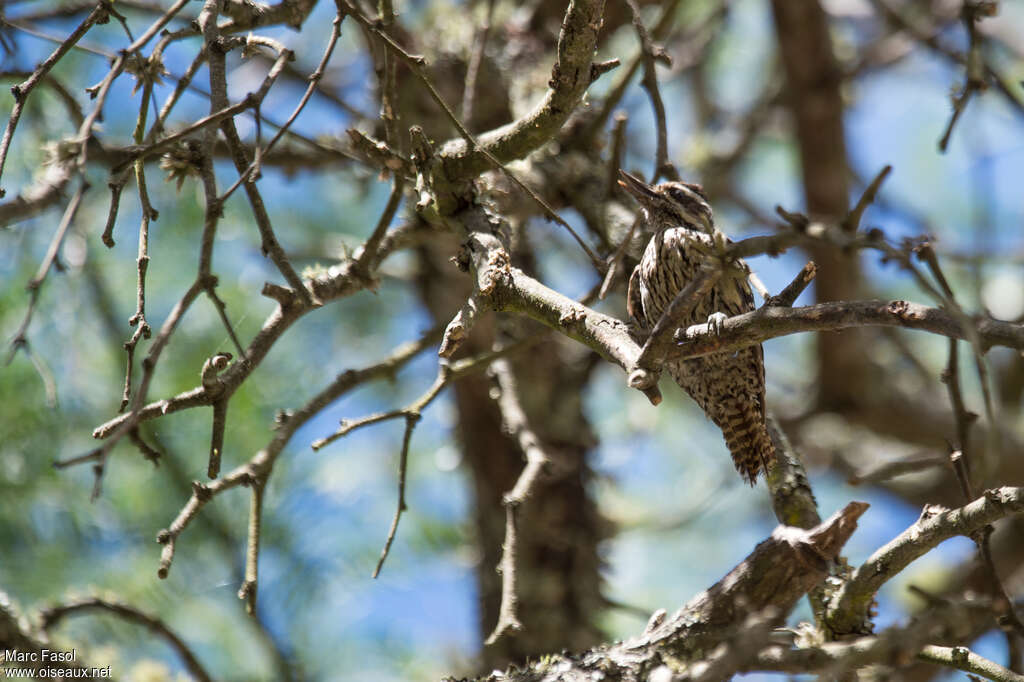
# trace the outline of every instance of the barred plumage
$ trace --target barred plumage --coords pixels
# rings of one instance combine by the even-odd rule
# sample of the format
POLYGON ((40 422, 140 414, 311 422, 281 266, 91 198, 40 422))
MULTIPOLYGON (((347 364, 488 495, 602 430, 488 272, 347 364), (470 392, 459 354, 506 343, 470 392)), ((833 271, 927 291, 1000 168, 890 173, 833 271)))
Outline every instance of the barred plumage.
MULTIPOLYGON (((628 302, 629 312, 644 329, 650 330, 680 290, 696 277, 713 243, 714 223, 711 209, 701 187, 689 183, 668 182, 652 187, 630 174, 620 171, 620 184, 634 196, 642 208, 648 229, 654 233, 629 281, 628 302)), ((666 363, 666 370, 722 430, 736 469, 752 486, 775 454, 765 421, 765 379, 762 347, 758 344, 731 354, 722 353, 686 360, 666 363)), ((711 320, 717 314, 732 316, 755 309, 748 280, 726 276, 721 278, 683 323, 683 327, 711 320)))

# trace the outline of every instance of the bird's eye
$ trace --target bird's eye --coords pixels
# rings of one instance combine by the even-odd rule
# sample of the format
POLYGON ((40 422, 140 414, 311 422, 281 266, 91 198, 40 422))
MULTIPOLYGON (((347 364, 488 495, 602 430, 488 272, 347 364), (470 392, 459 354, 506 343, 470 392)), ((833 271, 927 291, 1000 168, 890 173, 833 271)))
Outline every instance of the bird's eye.
POLYGON ((692 210, 701 203, 700 199, 687 191, 687 190, 677 187, 670 187, 669 192, 670 196, 677 202, 688 209, 692 210))
POLYGON ((682 190, 676 187, 671 187, 668 191, 670 196, 677 202, 685 206, 689 204, 691 200, 682 190))
POLYGON ((698 193, 690 189, 690 185, 683 183, 678 183, 667 187, 667 193, 672 200, 687 211, 693 214, 698 214, 711 215, 710 207, 702 191, 698 193))

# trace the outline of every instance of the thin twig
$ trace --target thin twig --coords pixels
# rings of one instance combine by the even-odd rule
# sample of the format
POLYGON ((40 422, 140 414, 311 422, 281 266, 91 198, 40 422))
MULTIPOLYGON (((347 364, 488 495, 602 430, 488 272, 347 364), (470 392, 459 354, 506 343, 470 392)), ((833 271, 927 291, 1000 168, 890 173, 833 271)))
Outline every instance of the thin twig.
POLYGON ((813 261, 809 261, 803 267, 793 280, 777 296, 770 296, 765 298, 764 305, 769 306, 774 306, 791 307, 815 277, 817 272, 817 266, 813 261))
POLYGON ((329 436, 314 441, 311 448, 318 450, 359 428, 384 421, 401 418, 407 420, 400 456, 398 490, 398 507, 391 523, 382 553, 373 574, 374 579, 378 576, 390 551, 401 515, 406 510, 405 491, 408 452, 413 429, 420 419, 423 411, 450 383, 468 374, 485 369, 495 360, 528 347, 528 343, 512 344, 506 348, 482 354, 453 363, 442 360, 435 381, 421 396, 405 407, 385 412, 376 413, 356 420, 343 420, 338 430, 329 436))
MULTIPOLYGON (((339 7, 338 12, 332 23, 332 31, 323 55, 317 67, 308 77, 309 83, 299 102, 286 121, 282 124, 263 150, 257 154, 246 170, 240 174, 236 180, 221 198, 221 202, 225 201, 245 179, 257 177, 259 173, 258 159, 270 152, 283 135, 287 133, 318 87, 341 33, 341 25, 346 13, 339 7)), ((257 121, 261 120, 258 115, 257 121)))
POLYGON ((18 350, 27 346, 27 331, 37 304, 40 289, 47 276, 57 259, 60 247, 79 208, 84 194, 89 188, 88 183, 83 180, 69 202, 41 263, 35 275, 25 288, 29 291, 29 303, 22 321, 10 342, 10 349, 5 364, 9 365, 18 350))
POLYGON ((384 210, 381 215, 376 226, 364 246, 361 253, 356 257, 353 267, 353 272, 357 275, 372 280, 372 275, 368 266, 370 260, 377 251, 379 245, 391 223, 402 201, 404 185, 404 180, 399 174, 394 175, 392 191, 384 210))
POLYGON ((162 578, 167 576, 173 559, 176 540, 198 514, 202 507, 215 496, 227 490, 243 485, 259 472, 271 466, 276 458, 283 450, 297 430, 339 397, 365 383, 382 378, 391 377, 415 356, 437 341, 440 336, 440 329, 433 329, 416 341, 402 345, 383 361, 365 368, 343 372, 330 384, 310 399, 299 410, 279 412, 274 436, 268 444, 245 464, 237 468, 225 476, 209 484, 193 482, 193 494, 170 526, 158 535, 158 542, 164 546, 157 575, 162 578))
POLYGON ((968 36, 968 50, 966 56, 966 75, 964 84, 960 91, 952 97, 953 110, 946 128, 938 143, 938 150, 945 154, 955 126, 973 95, 983 93, 988 87, 986 80, 986 68, 983 52, 983 41, 976 24, 986 15, 980 9, 985 3, 967 0, 962 4, 961 17, 968 36))
POLYGON ((111 614, 129 623, 140 625, 163 639, 174 649, 193 678, 202 682, 210 682, 212 679, 188 645, 160 618, 123 603, 97 598, 87 598, 47 608, 40 612, 41 626, 44 630, 51 630, 61 621, 68 616, 81 615, 91 611, 97 611, 111 614))
POLYGON ((855 232, 859 229, 862 218, 865 211, 870 204, 874 202, 883 182, 887 179, 892 170, 892 166, 887 164, 876 175, 863 192, 854 207, 844 219, 842 223, 843 228, 849 232, 855 232))
POLYGON ((438 373, 433 383, 421 396, 405 407, 372 414, 353 420, 342 420, 339 427, 334 433, 314 441, 311 445, 313 450, 318 450, 358 429, 384 421, 407 417, 408 415, 421 413, 449 384, 469 374, 483 370, 496 359, 521 350, 528 345, 524 342, 510 345, 499 350, 487 352, 451 363, 444 361, 440 362, 438 373))
MULTIPOLYGON (((135 331, 124 345, 127 355, 127 366, 121 402, 119 411, 123 411, 130 401, 134 353, 139 340, 151 337, 151 328, 146 318, 145 307, 146 276, 149 263, 149 228, 151 220, 156 220, 158 213, 151 205, 145 180, 144 163, 140 158, 134 162, 134 173, 138 190, 141 209, 141 215, 138 236, 136 304, 136 311, 129 319, 129 325, 135 327, 135 331)), ((142 141, 149 109, 149 100, 153 90, 153 79, 146 76, 139 113, 133 138, 137 145, 142 141)), ((112 203, 111 216, 116 215, 116 206, 112 203)))
MULTIPOLYGON (((79 41, 92 26, 105 20, 108 15, 107 7, 103 3, 99 3, 93 10, 65 40, 40 64, 24 82, 11 88, 15 102, 9 119, 0 142, 0 177, 2 177, 3 170, 16 127, 24 108, 25 103, 29 95, 36 85, 42 80, 63 56, 79 41)), ((5 195, 5 191, 0 186, 0 199, 5 195)))
MULTIPOLYGON (((628 117, 625 112, 618 112, 615 116, 612 134, 611 153, 608 163, 608 169, 605 190, 607 197, 611 197, 618 189, 619 170, 622 164, 625 153, 626 138, 625 134, 628 117)), ((616 279, 621 267, 627 249, 631 242, 641 219, 638 215, 631 224, 627 233, 615 250, 611 257, 607 260, 608 266, 598 293, 598 299, 603 301, 616 279)))
MULTIPOLYGON (((295 270, 277 239, 272 224, 261 195, 254 181, 246 176, 243 184, 261 239, 261 249, 274 263, 278 270, 293 289, 307 305, 316 305, 316 301, 295 270)), ((220 34, 215 21, 201 19, 210 75, 211 110, 225 109, 227 105, 227 91, 225 53, 226 47, 219 44, 220 34)), ((243 177, 250 164, 239 136, 232 117, 226 117, 220 123, 220 129, 226 141, 237 172, 243 177)), ((281 48, 278 52, 278 56, 256 93, 248 95, 244 101, 258 107, 282 70, 285 62, 291 58, 291 51, 281 48)), ((230 45, 247 45, 247 41, 240 39, 231 39, 230 45)))
POLYGON ((503 358, 492 363, 490 370, 497 385, 496 398, 505 428, 515 438, 526 460, 525 465, 512 489, 505 494, 503 499, 506 515, 505 538, 498 570, 502 577, 502 586, 498 620, 484 645, 491 645, 507 633, 521 629, 522 625, 517 616, 517 574, 516 570, 518 513, 521 506, 531 495, 551 457, 545 450, 540 439, 530 424, 520 399, 518 386, 510 364, 503 358))
MULTIPOLYGON (((958 341, 950 338, 947 367, 942 378, 948 389, 956 426, 958 445, 949 457, 966 502, 974 498, 971 480, 971 465, 975 462, 970 449, 969 430, 977 415, 968 411, 962 395, 958 356, 958 341)), ((1024 636, 1024 625, 1018 617, 992 557, 990 539, 993 528, 990 523, 971 535, 988 574, 998 624, 1008 633, 1013 630, 1018 636, 1024 636)), ((930 247, 925 257, 944 292, 952 299, 952 292, 930 247)), ((993 427, 995 423, 989 422, 989 428, 993 427)))
POLYGON ((677 334, 680 345, 671 348, 665 358, 685 359, 720 352, 731 352, 780 336, 809 331, 835 331, 860 326, 882 326, 915 329, 951 338, 964 339, 976 333, 984 348, 1002 346, 1024 350, 1024 326, 993 320, 980 320, 965 330, 959 319, 945 310, 903 300, 889 301, 850 301, 823 303, 793 308, 767 307, 725 319, 717 333, 709 333, 706 324, 694 325, 677 334))
MULTIPOLYGON (((280 304, 268 317, 259 333, 251 341, 242 355, 246 362, 235 362, 222 378, 225 390, 229 392, 236 390, 262 362, 274 345, 291 326, 315 308, 304 304, 290 289, 268 283, 263 290, 264 295, 274 298, 280 304)), ((93 430, 93 437, 100 439, 118 438, 125 433, 120 430, 128 421, 143 422, 183 410, 210 405, 221 396, 211 395, 200 385, 166 399, 156 400, 140 407, 137 414, 123 414, 109 420, 93 430)), ((323 301, 339 300, 353 295, 366 287, 365 281, 352 275, 350 261, 329 275, 311 281, 323 301)), ((410 224, 395 227, 385 237, 369 264, 374 268, 388 255, 398 250, 410 247, 426 234, 410 224)), ((207 286, 200 281, 188 294, 171 313, 177 316, 181 307, 187 308, 192 302, 191 296, 205 290, 207 286)))
POLYGON ((641 52, 644 71, 642 86, 647 92, 653 108, 657 131, 655 165, 650 182, 655 183, 663 176, 671 180, 679 180, 678 173, 668 157, 667 122, 665 108, 659 88, 655 66, 659 61, 671 68, 672 60, 664 50, 653 43, 641 19, 639 6, 635 0, 625 0, 632 14, 632 21, 641 45, 641 52))
MULTIPOLYGON (((872 3, 888 21, 907 33, 916 41, 926 46, 934 52, 962 65, 968 65, 970 57, 955 49, 951 48, 939 40, 940 30, 925 30, 916 26, 899 11, 895 9, 885 0, 871 0, 872 3)), ((1003 96, 1005 101, 1019 114, 1024 113, 1024 101, 1019 98, 1013 86, 1014 81, 996 70, 983 55, 980 56, 985 77, 992 79, 996 88, 1003 96)))
MULTIPOLYGON (((592 122, 588 123, 583 139, 590 139, 599 131, 603 129, 606 122, 614 110, 620 103, 636 73, 644 63, 645 57, 643 48, 620 73, 617 80, 603 101, 599 112, 592 122)), ((659 18, 651 32, 656 40, 661 40, 669 33, 675 20, 681 0, 670 0, 663 6, 659 18)), ((707 32, 712 23, 721 20, 722 8, 727 3, 723 2, 717 11, 710 14, 707 21, 695 28, 692 35, 686 37, 693 38, 707 32)), ((686 43, 692 42, 685 39, 679 42, 686 43)))
MULTIPOLYGON (((984 348, 973 321, 962 309, 956 299, 939 263, 937 255, 929 242, 924 242, 913 249, 919 258, 925 261, 931 273, 939 284, 943 306, 959 319, 963 328, 967 332, 966 339, 970 342, 974 357, 976 370, 981 388, 989 437, 988 447, 981 458, 973 458, 969 464, 984 473, 988 471, 990 458, 998 458, 999 451, 998 429, 994 428, 996 424, 995 412, 987 369, 984 358, 984 348)), ((956 354, 955 348, 949 352, 956 354)), ((959 384, 954 387, 959 391, 959 384)), ((960 448, 965 446, 962 442, 960 448)))
POLYGON ((405 496, 408 456, 412 433, 421 416, 418 412, 410 412, 405 415, 406 423, 399 460, 398 475, 398 498, 396 511, 393 518, 377 564, 372 575, 374 579, 378 578, 384 563, 388 556, 397 531, 398 523, 403 512, 407 510, 405 496))
POLYGON ((262 522, 262 512, 263 496, 269 470, 262 477, 256 476, 250 476, 243 484, 251 488, 250 506, 247 539, 245 574, 244 580, 237 594, 238 598, 245 602, 246 612, 251 616, 256 616, 256 603, 258 587, 258 569, 262 522))

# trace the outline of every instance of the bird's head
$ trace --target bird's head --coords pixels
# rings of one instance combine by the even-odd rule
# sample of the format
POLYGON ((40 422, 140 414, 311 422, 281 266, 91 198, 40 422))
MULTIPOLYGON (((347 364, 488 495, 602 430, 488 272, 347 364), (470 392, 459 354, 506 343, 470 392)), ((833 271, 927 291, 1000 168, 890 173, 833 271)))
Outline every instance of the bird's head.
POLYGON ((645 212, 650 223, 658 229, 674 227, 689 227, 709 234, 713 233, 712 212, 707 196, 699 184, 670 181, 651 186, 630 173, 620 169, 618 182, 640 205, 645 212))

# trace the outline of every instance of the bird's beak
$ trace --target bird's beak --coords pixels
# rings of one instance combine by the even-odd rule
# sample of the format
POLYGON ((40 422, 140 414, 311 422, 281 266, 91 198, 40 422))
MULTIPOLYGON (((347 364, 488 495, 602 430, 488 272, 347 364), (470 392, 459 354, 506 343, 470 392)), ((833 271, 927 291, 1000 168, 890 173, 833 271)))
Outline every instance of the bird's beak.
POLYGON ((618 184, 640 202, 645 204, 658 196, 649 185, 635 176, 625 171, 620 169, 618 184))

